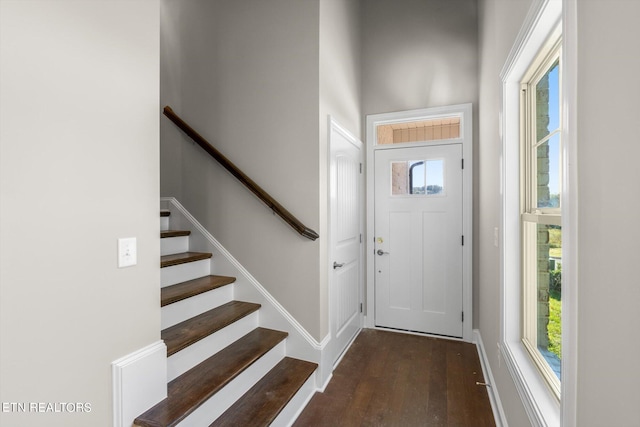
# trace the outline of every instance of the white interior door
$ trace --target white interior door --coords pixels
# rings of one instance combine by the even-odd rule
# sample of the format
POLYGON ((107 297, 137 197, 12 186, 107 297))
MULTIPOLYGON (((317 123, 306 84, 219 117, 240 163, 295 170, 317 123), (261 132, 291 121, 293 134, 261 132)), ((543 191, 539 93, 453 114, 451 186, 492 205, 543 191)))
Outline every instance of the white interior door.
POLYGON ((449 144, 375 150, 375 325, 380 326, 457 337, 463 336, 463 197, 462 144, 449 144))
POLYGON ((362 263, 363 255, 361 238, 362 226, 363 179, 361 171, 362 143, 338 126, 335 122, 331 122, 330 147, 330 193, 329 202, 330 208, 329 277, 330 323, 332 338, 330 346, 334 363, 362 326, 361 304, 363 291, 363 268, 362 263))

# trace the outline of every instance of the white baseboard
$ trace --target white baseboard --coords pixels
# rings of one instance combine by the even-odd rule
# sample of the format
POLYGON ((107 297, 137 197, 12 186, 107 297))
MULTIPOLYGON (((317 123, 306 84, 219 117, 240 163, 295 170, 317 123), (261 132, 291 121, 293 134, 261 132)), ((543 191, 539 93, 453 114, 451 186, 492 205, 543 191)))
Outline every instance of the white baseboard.
POLYGON ((476 345, 485 381, 489 385, 487 389, 495 421, 497 427, 508 427, 507 421, 495 383, 482 339, 478 329, 473 329, 473 341, 476 345))
POLYGON ((167 377, 166 348, 165 343, 161 340, 112 362, 113 406, 113 427, 130 427, 136 417, 160 401, 167 397, 167 377))

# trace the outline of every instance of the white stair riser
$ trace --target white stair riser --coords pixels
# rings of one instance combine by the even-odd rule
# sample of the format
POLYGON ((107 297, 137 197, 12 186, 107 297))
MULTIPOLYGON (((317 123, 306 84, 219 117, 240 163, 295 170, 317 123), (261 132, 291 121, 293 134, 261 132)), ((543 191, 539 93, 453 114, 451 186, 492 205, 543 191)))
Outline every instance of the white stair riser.
POLYGON ((171 381, 180 375, 226 347, 259 326, 258 325, 258 312, 254 312, 249 315, 216 332, 178 352, 170 356, 167 361, 167 380, 171 381))
POLYGON ((175 284, 190 280, 209 275, 211 270, 211 263, 210 259, 203 260, 167 267, 161 269, 161 287, 169 286, 175 284))
POLYGON ((179 253, 187 252, 189 249, 189 236, 179 236, 177 237, 169 237, 161 239, 161 256, 174 254, 179 253))
POLYGON ((195 411, 178 424, 179 427, 197 427, 209 425, 212 421, 216 419, 265 375, 284 357, 286 348, 284 340, 254 363, 221 390, 209 399, 195 411))
POLYGON ((160 217, 160 223, 161 231, 165 231, 169 230, 169 217, 160 217))
POLYGON ((162 307, 161 318, 161 329, 165 329, 176 324, 231 301, 233 298, 233 284, 230 284, 171 304, 166 306, 162 307))
POLYGON ((282 410, 270 425, 270 427, 287 427, 291 426, 316 392, 315 381, 316 372, 314 372, 306 381, 302 386, 282 410))

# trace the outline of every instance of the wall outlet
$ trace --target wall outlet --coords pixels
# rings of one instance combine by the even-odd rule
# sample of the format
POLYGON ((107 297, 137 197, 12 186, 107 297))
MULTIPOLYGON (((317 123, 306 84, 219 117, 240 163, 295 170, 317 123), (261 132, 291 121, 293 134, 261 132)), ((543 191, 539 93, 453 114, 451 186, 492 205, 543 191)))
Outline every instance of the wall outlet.
POLYGON ((132 266, 137 264, 137 242, 135 237, 131 238, 124 238, 118 239, 118 267, 121 268, 132 266))

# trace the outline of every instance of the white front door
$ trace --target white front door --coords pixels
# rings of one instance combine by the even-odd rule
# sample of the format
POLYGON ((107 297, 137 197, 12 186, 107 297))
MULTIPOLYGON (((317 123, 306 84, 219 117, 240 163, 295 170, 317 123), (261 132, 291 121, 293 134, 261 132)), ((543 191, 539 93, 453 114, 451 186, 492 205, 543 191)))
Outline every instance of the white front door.
POLYGON ((331 344, 332 361, 335 362, 362 326, 361 306, 363 289, 362 246, 361 236, 363 212, 361 208, 363 201, 362 161, 361 143, 331 120, 330 147, 330 175, 329 202, 330 212, 329 285, 331 344))
POLYGON ((463 337, 463 195, 462 144, 447 144, 401 148, 380 149, 375 152, 375 322, 378 326, 457 337, 463 337))

